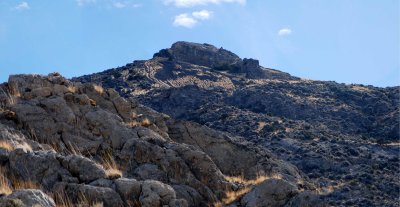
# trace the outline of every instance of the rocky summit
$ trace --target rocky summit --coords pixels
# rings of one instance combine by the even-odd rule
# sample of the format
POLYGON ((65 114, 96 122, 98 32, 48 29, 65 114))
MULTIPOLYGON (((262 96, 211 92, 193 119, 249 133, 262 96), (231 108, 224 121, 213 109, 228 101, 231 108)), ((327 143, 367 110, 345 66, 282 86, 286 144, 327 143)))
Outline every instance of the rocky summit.
POLYGON ((339 84, 334 82, 305 80, 277 70, 261 67, 256 59, 243 59, 228 50, 207 44, 177 42, 167 49, 160 50, 149 60, 135 61, 124 66, 68 80, 58 73, 43 75, 11 75, 7 82, 0 85, 0 207, 19 206, 67 207, 72 206, 182 207, 197 206, 223 207, 312 206, 399 206, 399 135, 400 87, 377 88, 372 86, 339 84))

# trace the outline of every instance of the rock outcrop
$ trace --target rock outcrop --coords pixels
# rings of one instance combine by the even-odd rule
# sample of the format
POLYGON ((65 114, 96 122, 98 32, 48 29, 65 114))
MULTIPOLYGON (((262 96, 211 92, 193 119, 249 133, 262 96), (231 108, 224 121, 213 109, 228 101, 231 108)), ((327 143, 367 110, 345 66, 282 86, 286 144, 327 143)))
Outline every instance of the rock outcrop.
MULTIPOLYGON (((106 87, 114 88, 121 96, 135 99, 140 103, 179 120, 192 121, 202 125, 237 136, 241 136, 259 147, 269 150, 298 167, 320 186, 320 191, 329 205, 392 206, 400 205, 398 193, 400 187, 398 157, 400 133, 400 87, 381 88, 354 84, 347 85, 329 81, 317 81, 301 79, 280 71, 259 66, 258 60, 240 58, 236 55, 224 49, 219 49, 211 45, 183 42, 177 42, 167 49, 163 49, 150 60, 136 61, 125 66, 90 75, 74 78, 75 81, 100 84, 106 87)), ((169 135, 173 139, 182 140, 181 135, 169 135)), ((178 126, 169 126, 172 131, 177 130, 178 126)), ((204 144, 203 148, 206 152, 210 145, 204 144)), ((189 139, 185 139, 188 144, 196 144, 189 139)), ((218 162, 219 155, 213 157, 214 162, 218 162)), ((179 131, 184 131, 182 126, 179 131)))
MULTIPOLYGON (((242 139, 192 122, 178 121, 139 104, 135 99, 121 97, 115 90, 88 83, 71 82, 56 72, 47 76, 31 75, 10 75, 9 82, 1 85, 0 102, 0 180, 2 185, 8 189, 0 199, 0 206, 51 206, 68 204, 72 205, 135 206, 169 206, 174 207, 227 205, 235 203, 239 205, 244 194, 238 194, 232 198, 232 192, 241 192, 245 189, 256 189, 258 185, 272 177, 276 177, 300 190, 316 191, 314 185, 294 166, 277 158, 277 156, 242 139)), ((296 191, 279 201, 282 206, 299 193, 296 191)))

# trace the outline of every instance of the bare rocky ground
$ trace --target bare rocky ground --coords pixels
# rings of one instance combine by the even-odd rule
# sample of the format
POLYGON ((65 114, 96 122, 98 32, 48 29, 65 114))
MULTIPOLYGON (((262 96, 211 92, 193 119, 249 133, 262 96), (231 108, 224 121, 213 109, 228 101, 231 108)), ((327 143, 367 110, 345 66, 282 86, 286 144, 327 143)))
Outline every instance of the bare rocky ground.
MULTIPOLYGON (((140 104, 136 100, 143 100, 145 89, 134 86, 126 90, 137 90, 140 95, 136 97, 127 95, 124 99, 116 90, 91 83, 71 82, 56 72, 47 76, 31 75, 10 75, 8 82, 0 84, 0 206, 42 206, 46 207, 61 206, 140 206, 147 207, 168 206, 172 207, 203 206, 324 206, 318 187, 303 173, 295 166, 281 159, 282 153, 276 155, 266 150, 266 146, 250 142, 240 137, 193 122, 175 119, 140 104)), ((150 68, 147 72, 157 76, 157 71, 150 68)), ((119 79, 122 84, 125 76, 120 75, 119 79)), ((145 80, 137 84, 147 84, 145 80)), ((155 95, 153 99, 158 100, 159 96, 155 95)), ((116 74, 124 71, 116 70, 116 74)))
MULTIPOLYGON (((280 71, 259 66, 258 61, 251 59, 242 59, 227 50, 210 45, 184 42, 176 42, 171 48, 161 50, 150 60, 138 61, 99 73, 80 77, 72 80, 87 83, 96 83, 108 88, 114 88, 122 97, 135 99, 140 103, 155 110, 169 115, 176 120, 191 121, 228 134, 225 136, 239 136, 261 149, 293 164, 310 179, 324 203, 330 206, 400 206, 399 153, 399 117, 400 87, 381 88, 354 84, 349 85, 328 81, 317 81, 301 79, 280 71)), ((207 151, 209 147, 204 145, 203 149, 207 151)), ((223 173, 228 173, 220 168, 223 173)))

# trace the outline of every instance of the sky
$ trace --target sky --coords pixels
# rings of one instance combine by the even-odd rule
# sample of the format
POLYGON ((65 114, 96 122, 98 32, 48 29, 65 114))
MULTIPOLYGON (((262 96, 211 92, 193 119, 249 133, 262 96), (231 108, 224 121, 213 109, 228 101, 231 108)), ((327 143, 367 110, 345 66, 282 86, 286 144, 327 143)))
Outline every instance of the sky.
POLYGON ((22 1, 10 0, 0 0, 0 82, 6 81, 9 75, 25 73, 46 74, 56 71, 69 78, 97 72, 131 63, 135 60, 150 59, 154 53, 161 49, 170 47, 175 41, 187 41, 212 44, 229 50, 244 58, 252 58, 260 60, 260 65, 280 70, 299 77, 316 80, 331 80, 341 83, 354 83, 384 87, 400 85, 400 16, 399 0, 213 0, 26 0, 22 1))

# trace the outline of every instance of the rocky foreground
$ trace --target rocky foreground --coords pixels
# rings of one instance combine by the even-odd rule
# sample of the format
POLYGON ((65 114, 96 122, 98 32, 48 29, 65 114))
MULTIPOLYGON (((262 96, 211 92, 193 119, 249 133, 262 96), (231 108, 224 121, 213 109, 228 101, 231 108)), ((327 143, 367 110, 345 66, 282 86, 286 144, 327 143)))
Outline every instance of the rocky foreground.
MULTIPOLYGON (((31 75, 10 75, 8 82, 0 85, 0 206, 42 206, 46 207, 59 206, 140 206, 147 207, 168 206, 172 207, 201 206, 323 206, 318 187, 293 165, 278 158, 261 146, 232 135, 192 122, 173 119, 138 103, 135 97, 122 98, 116 90, 90 83, 71 82, 59 74, 55 73, 47 76, 31 75)), ((155 75, 159 74, 145 65, 152 63, 141 62, 146 71, 155 75)), ((141 87, 132 87, 127 90, 147 91, 141 87)), ((229 115, 220 121, 230 120, 229 115)), ((124 81, 122 74, 117 80, 124 81)), ((122 70, 116 70, 115 74, 122 72, 122 70)), ((157 101, 160 96, 153 96, 157 101)))
MULTIPOLYGON (((381 88, 354 84, 350 85, 341 84, 331 81, 317 81, 301 79, 280 71, 262 67, 255 59, 242 59, 230 51, 210 45, 185 42, 177 42, 167 49, 160 50, 151 60, 135 61, 125 66, 112 69, 99 73, 76 78, 73 80, 85 83, 96 83, 105 87, 113 88, 124 97, 135 99, 140 103, 155 110, 169 115, 175 119, 195 122, 229 134, 224 136, 240 136, 262 150, 267 150, 284 160, 290 162, 310 178, 310 182, 314 184, 322 200, 330 206, 400 206, 399 143, 400 87, 381 88)), ((224 171, 215 160, 220 156, 213 157, 207 152, 224 174, 228 174, 233 171, 224 171)), ((202 148, 207 151, 211 149, 207 145, 202 148)), ((196 145, 197 140, 189 143, 196 145)), ((170 138, 175 138, 169 133, 170 138)))

